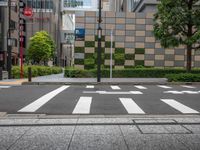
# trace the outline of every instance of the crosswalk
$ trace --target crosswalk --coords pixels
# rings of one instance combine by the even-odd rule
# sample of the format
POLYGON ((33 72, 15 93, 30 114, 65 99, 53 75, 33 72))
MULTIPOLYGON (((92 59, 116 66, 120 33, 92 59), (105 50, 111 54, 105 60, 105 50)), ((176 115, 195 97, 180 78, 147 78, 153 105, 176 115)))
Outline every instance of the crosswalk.
MULTIPOLYGON (((97 100, 95 96, 98 94, 101 95, 117 95, 117 99, 116 97, 114 98, 116 103, 121 104, 120 107, 123 107, 127 114, 148 114, 148 112, 143 109, 140 105, 138 97, 134 98, 132 98, 136 95, 141 95, 145 92, 144 91, 148 89, 148 87, 137 85, 136 85, 132 87, 139 89, 142 91, 137 90, 133 91, 120 91, 124 88, 123 87, 117 86, 110 86, 110 91, 96 91, 92 90, 88 91, 82 91, 82 94, 87 94, 87 96, 82 95, 77 99, 71 100, 76 102, 72 111, 71 114, 91 114, 92 104, 94 104, 97 100)), ((65 85, 67 86, 62 86, 52 91, 37 99, 31 103, 17 111, 19 113, 32 113, 36 112, 45 105, 55 97, 59 95, 61 93, 70 88, 70 86, 65 85)), ((167 108, 171 107, 170 108, 181 113, 182 114, 199 114, 199 111, 196 110, 187 106, 178 99, 160 99, 158 98, 160 104, 161 103, 167 108)), ((173 87, 161 85, 157 85, 157 87, 167 89, 172 89, 173 87)), ((93 89, 96 87, 93 85, 88 85, 84 87, 86 88, 84 89, 93 89)), ((190 89, 194 89, 197 87, 185 86, 179 86, 181 87, 190 89)), ((191 94, 193 92, 191 91, 185 91, 186 95, 187 93, 191 94)), ((112 104, 115 105, 115 103, 112 104)))

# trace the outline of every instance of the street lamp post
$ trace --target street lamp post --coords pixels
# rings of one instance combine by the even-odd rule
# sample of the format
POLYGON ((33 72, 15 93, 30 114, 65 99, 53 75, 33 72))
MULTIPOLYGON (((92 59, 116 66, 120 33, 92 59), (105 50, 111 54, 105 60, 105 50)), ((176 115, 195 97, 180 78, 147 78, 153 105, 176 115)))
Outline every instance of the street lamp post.
POLYGON ((98 26, 98 46, 97 61, 97 82, 101 82, 101 45, 102 31, 101 24, 102 20, 101 15, 101 0, 99 0, 99 11, 98 26))
POLYGON ((11 57, 12 53, 11 55, 12 51, 11 36, 10 26, 11 22, 11 0, 8 0, 8 26, 7 41, 7 67, 8 75, 8 79, 11 79, 12 77, 11 73, 12 65, 12 55, 11 57))

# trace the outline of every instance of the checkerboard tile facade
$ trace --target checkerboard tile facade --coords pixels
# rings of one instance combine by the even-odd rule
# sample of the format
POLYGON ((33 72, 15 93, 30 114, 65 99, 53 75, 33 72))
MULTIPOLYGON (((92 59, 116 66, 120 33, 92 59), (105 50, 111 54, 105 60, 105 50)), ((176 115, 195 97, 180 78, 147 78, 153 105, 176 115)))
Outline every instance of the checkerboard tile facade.
MULTIPOLYGON (((144 66, 167 67, 185 67, 186 63, 186 49, 182 46, 175 48, 166 49, 162 48, 159 41, 157 41, 153 35, 153 13, 133 13, 111 12, 102 12, 102 21, 101 25, 102 29, 102 64, 105 68, 110 66, 111 31, 113 29, 113 55, 113 68, 129 68, 140 65, 144 66)), ((98 16, 98 12, 76 12, 76 28, 85 28, 85 41, 75 41, 75 61, 75 67, 85 69, 92 69, 96 67, 97 49, 97 38, 98 16)), ((193 63, 192 63, 194 67, 200 67, 200 53, 194 51, 193 56, 193 63)))

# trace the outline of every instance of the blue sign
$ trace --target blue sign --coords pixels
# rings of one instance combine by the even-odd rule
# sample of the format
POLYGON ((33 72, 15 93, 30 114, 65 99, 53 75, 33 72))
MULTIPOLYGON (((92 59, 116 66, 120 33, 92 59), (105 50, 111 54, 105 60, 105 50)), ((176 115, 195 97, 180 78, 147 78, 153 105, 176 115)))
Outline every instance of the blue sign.
POLYGON ((75 40, 78 41, 84 41, 85 37, 85 29, 83 28, 76 28, 75 31, 75 40))

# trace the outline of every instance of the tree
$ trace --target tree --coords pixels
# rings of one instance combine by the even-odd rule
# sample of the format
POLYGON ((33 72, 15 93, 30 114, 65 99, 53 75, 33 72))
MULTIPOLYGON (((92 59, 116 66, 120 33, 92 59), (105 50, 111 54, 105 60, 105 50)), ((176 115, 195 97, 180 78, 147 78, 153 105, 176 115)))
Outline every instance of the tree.
POLYGON ((164 48, 175 47, 177 47, 181 45, 185 45, 187 48, 187 72, 191 72, 192 54, 192 50, 196 50, 200 49, 200 0, 160 0, 160 4, 158 6, 158 12, 155 14, 154 19, 154 34, 156 38, 156 39, 160 40, 161 44, 164 48))
POLYGON ((28 59, 33 61, 33 62, 38 64, 42 62, 42 61, 45 62, 49 60, 54 57, 55 45, 54 41, 52 39, 49 34, 45 31, 39 31, 41 32, 36 32, 36 34, 32 37, 30 39, 30 43, 28 49, 28 59))

